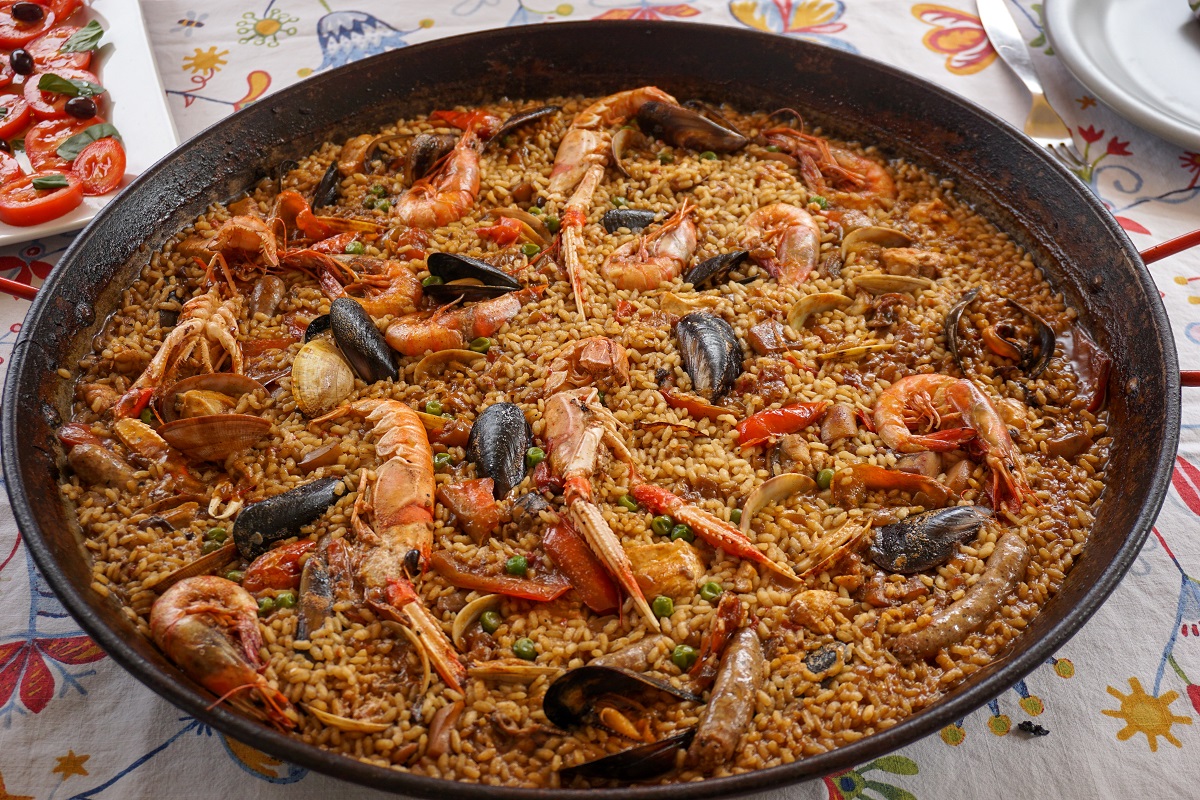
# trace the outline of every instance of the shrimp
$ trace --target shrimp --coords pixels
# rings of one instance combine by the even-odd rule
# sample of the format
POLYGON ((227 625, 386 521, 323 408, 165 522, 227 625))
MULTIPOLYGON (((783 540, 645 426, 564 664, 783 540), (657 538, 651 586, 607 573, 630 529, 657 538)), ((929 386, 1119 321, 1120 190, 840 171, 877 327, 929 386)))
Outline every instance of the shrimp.
POLYGON ((379 233, 383 227, 373 222, 348 218, 328 216, 319 216, 313 213, 309 203, 300 193, 290 190, 284 190, 276 197, 271 220, 281 220, 285 230, 298 231, 305 237, 313 241, 325 240, 337 234, 350 233, 379 233))
POLYGON ((1005 502, 1014 510, 1020 507, 1023 496, 1030 491, 1024 472, 1021 454, 1012 440, 1003 419, 986 395, 970 381, 939 374, 923 374, 903 377, 882 393, 875 407, 874 422, 877 433, 889 447, 902 452, 939 451, 953 450, 974 437, 993 476, 992 497, 996 503, 1005 502), (957 416, 967 427, 914 435, 909 429, 909 423, 929 419, 935 428, 957 416))
POLYGON ((752 258, 783 285, 796 285, 802 283, 816 266, 821 236, 820 230, 811 216, 801 208, 782 202, 759 208, 749 216, 744 224, 745 232, 743 240, 752 258))
POLYGON ((391 211, 391 217, 409 227, 434 228, 447 225, 465 216, 474 204, 480 188, 480 155, 482 140, 473 128, 469 128, 462 136, 454 149, 433 172, 417 181, 401 196, 391 211))
POLYGON ((392 348, 406 356, 418 356, 430 351, 462 348, 476 338, 490 336, 515 316, 526 303, 540 296, 545 289, 544 285, 527 288, 457 309, 442 308, 430 313, 413 314, 394 320, 387 328, 385 339, 392 348))
POLYGON ((113 414, 117 419, 136 416, 145 408, 155 390, 165 378, 170 377, 181 363, 198 351, 203 368, 209 372, 216 371, 209 343, 218 344, 230 356, 233 372, 240 374, 243 369, 243 357, 238 338, 238 321, 242 308, 242 296, 236 295, 222 302, 218 289, 215 288, 207 293, 193 298, 183 305, 177 323, 141 375, 113 406, 113 414))
POLYGON ((257 217, 244 215, 231 217, 218 228, 217 234, 204 245, 205 249, 219 255, 228 260, 241 256, 241 260, 260 258, 267 267, 274 268, 279 266, 279 251, 278 242, 273 227, 257 217))
POLYGON ((616 93, 600 99, 579 113, 560 143, 550 177, 549 192, 564 193, 576 187, 591 168, 606 166, 611 145, 610 129, 623 123, 635 115, 644 103, 655 101, 678 106, 676 99, 654 86, 646 86, 616 93))
POLYGON ((619 289, 649 290, 680 275, 695 250, 697 243, 697 229, 692 217, 695 210, 695 205, 687 201, 653 233, 621 246, 606 259, 599 272, 619 289))
POLYGON ((634 602, 635 606, 654 630, 659 630, 659 624, 634 576, 631 563, 620 542, 594 503, 590 480, 599 462, 601 445, 607 445, 633 474, 632 456, 617 430, 618 423, 611 413, 598 402, 598 391, 593 387, 555 393, 545 405, 546 438, 550 448, 549 460, 551 471, 563 480, 564 496, 569 518, 576 529, 583 533, 588 545, 634 602))
POLYGON ((563 260, 581 320, 586 321, 587 317, 583 301, 582 265, 581 257, 584 247, 582 230, 585 223, 592 196, 603 175, 604 170, 602 165, 594 165, 586 171, 574 192, 566 204, 562 217, 562 224, 559 242, 563 260))
POLYGON ((237 584, 220 577, 204 575, 182 580, 166 591, 153 605, 149 622, 153 640, 169 659, 191 678, 219 697, 215 705, 227 700, 234 709, 271 723, 281 730, 293 729, 297 726, 296 712, 284 695, 270 685, 260 673, 264 666, 259 654, 263 644, 258 625, 258 606, 253 596, 237 584))
POLYGON ((825 179, 833 181, 833 190, 839 193, 838 201, 843 206, 863 210, 876 206, 889 209, 897 197, 895 183, 881 164, 846 149, 831 146, 825 139, 790 128, 783 127, 764 130, 761 138, 768 144, 776 146, 799 161, 800 172, 810 190, 820 195, 832 191, 825 179))
POLYGON ((426 571, 431 552, 435 486, 431 450, 422 421, 410 407, 396 400, 363 399, 337 409, 313 421, 315 425, 349 414, 360 415, 373 424, 373 432, 377 435, 376 454, 384 462, 375 471, 376 477, 369 502, 367 498, 367 472, 363 471, 351 519, 360 552, 355 570, 369 606, 380 614, 417 630, 416 638, 449 688, 459 691, 467 673, 438 620, 424 607, 409 577, 426 571), (370 514, 373 527, 364 520, 370 514))
POLYGON ((333 255, 322 252, 315 247, 288 251, 283 254, 281 262, 284 266, 316 272, 317 281, 323 291, 331 300, 340 297, 352 297, 371 315, 375 317, 405 313, 412 310, 422 297, 421 283, 413 271, 402 261, 365 256, 345 255, 333 255))
POLYGON ((563 388, 580 388, 601 383, 606 386, 628 385, 630 379, 628 354, 622 345, 606 337, 589 337, 564 347, 550 365, 550 373, 545 384, 545 395, 549 396, 563 388))

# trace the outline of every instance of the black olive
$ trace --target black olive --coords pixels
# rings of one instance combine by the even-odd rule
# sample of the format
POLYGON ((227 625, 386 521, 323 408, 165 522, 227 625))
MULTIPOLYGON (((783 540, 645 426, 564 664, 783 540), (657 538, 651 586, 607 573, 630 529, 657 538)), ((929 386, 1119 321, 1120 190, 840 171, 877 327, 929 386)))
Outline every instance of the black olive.
POLYGON ((0 152, 12 154, 12 148, 10 144, 7 140, 0 139, 0 152))
POLYGON ((32 23, 40 21, 45 17, 45 9, 37 3, 31 2, 17 2, 11 8, 11 14, 14 19, 23 22, 32 23))
POLYGON ((74 117, 81 119, 89 119, 95 116, 97 112, 97 108, 95 103, 91 98, 83 97, 74 97, 65 103, 65 109, 67 113, 74 117))
POLYGON ((13 51, 10 57, 10 64, 14 72, 21 75, 29 75, 33 73, 35 68, 34 60, 30 53, 24 49, 18 49, 13 51))

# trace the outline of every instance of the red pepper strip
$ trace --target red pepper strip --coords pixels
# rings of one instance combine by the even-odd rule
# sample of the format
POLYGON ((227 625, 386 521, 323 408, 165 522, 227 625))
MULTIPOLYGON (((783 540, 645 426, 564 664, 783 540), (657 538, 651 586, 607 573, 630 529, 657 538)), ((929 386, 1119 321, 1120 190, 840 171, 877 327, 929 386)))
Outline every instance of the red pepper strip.
POLYGON ((481 543, 494 533, 499 527, 501 522, 501 512, 499 504, 493 498, 494 480, 489 478, 467 480, 456 484, 444 484, 437 489, 436 494, 437 500, 454 514, 464 531, 477 543, 481 543))
POLYGON ((292 344, 299 340, 299 337, 287 337, 283 338, 252 339, 241 342, 242 355, 247 358, 251 358, 259 355, 268 350, 277 350, 286 349, 292 344))
POLYGON ((621 298, 617 303, 615 316, 619 320, 624 320, 632 317, 636 310, 636 307, 631 303, 621 298))
POLYGON ((597 614, 609 614, 620 608, 620 594, 601 561, 594 555, 583 537, 566 521, 562 520, 550 526, 542 535, 543 547, 558 568, 566 575, 584 603, 597 614))
POLYGON ((691 417, 704 418, 717 421, 720 416, 734 414, 730 410, 711 405, 701 400, 676 394, 661 388, 659 391, 666 403, 673 408, 685 410, 691 417))
POLYGON ((783 408, 766 410, 753 415, 737 425, 740 446, 746 448, 763 443, 773 436, 796 432, 816 422, 824 413, 829 404, 826 400, 817 402, 794 404, 783 408))
POLYGON ((563 484, 562 479, 554 474, 551 469, 549 464, 549 460, 545 459, 536 466, 533 474, 536 485, 539 491, 545 491, 548 489, 555 491, 561 490, 563 484))
POLYGON ((467 564, 444 551, 437 551, 431 555, 430 566, 450 583, 460 588, 496 593, 541 602, 547 602, 558 598, 571 588, 571 584, 557 574, 546 576, 557 580, 538 581, 501 574, 484 574, 475 566, 467 564))
POLYGON ((282 545, 267 552, 255 559, 246 570, 242 585, 248 591, 253 593, 269 589, 277 590, 298 589, 302 570, 300 559, 316 547, 318 542, 311 540, 305 540, 282 545))
POLYGON ((464 112, 449 110, 435 110, 430 115, 430 120, 437 120, 446 122, 451 125, 464 131, 473 130, 484 136, 488 135, 489 129, 495 129, 500 123, 499 118, 485 111, 479 110, 464 112))
POLYGON ((496 224, 489 227, 482 227, 476 228, 476 233, 481 237, 492 240, 501 246, 507 246, 517 241, 523 231, 519 220, 509 217, 501 217, 496 224))
POLYGON ((60 427, 57 432, 58 439, 69 449, 81 444, 90 444, 102 446, 102 442, 100 438, 93 434, 89 426, 76 423, 69 423, 60 427))

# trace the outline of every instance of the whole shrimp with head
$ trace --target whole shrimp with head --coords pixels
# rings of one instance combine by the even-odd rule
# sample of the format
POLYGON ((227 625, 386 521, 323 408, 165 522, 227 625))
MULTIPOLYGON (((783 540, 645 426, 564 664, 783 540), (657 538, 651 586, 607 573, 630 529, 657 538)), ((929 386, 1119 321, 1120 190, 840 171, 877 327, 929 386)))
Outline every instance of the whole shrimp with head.
POLYGON ((1024 474, 1022 455, 1012 440, 1002 417, 985 394, 969 380, 933 373, 902 377, 880 395, 874 410, 874 424, 879 437, 890 447, 901 452, 948 451, 965 445, 973 439, 982 452, 993 479, 991 492, 994 504, 1006 503, 1013 511, 1019 509, 1024 496, 1031 491, 1024 474), (910 428, 927 421, 935 430, 925 433, 913 433, 910 428), (941 429, 942 425, 960 420, 966 427, 941 429))
POLYGON ((805 133, 801 116, 793 110, 783 109, 799 121, 800 128, 780 127, 764 130, 760 136, 763 143, 774 146, 797 160, 801 175, 809 189, 820 196, 835 191, 837 204, 859 210, 866 210, 874 207, 889 209, 897 198, 895 183, 884 167, 871 159, 848 150, 831 145, 822 137, 805 133))
POLYGON ((153 605, 149 621, 152 637, 159 648, 187 675, 218 696, 216 703, 227 702, 235 709, 268 722, 281 730, 295 729, 298 719, 295 711, 285 696, 270 685, 260 673, 264 666, 259 653, 263 643, 258 627, 258 606, 253 596, 239 585, 220 577, 205 575, 182 580, 166 591, 153 605))
POLYGON ((695 211, 694 203, 686 202, 653 233, 643 236, 616 249, 602 264, 599 273, 620 289, 645 291, 654 288, 678 276, 691 258, 697 245, 697 228, 692 218, 695 211))
POLYGON ((807 211, 789 204, 777 203, 757 209, 744 222, 743 242, 751 257, 783 285, 796 285, 802 283, 816 266, 820 247, 821 230, 807 211))
POLYGON ((602 445, 606 445, 633 472, 632 456, 618 432, 618 422, 609 410, 600 405, 596 388, 582 388, 555 393, 546 403, 544 413, 546 439, 550 448, 549 461, 552 472, 563 480, 564 496, 568 514, 574 526, 583 533, 589 546, 633 601, 652 629, 659 630, 659 623, 635 578, 631 563, 618 538, 604 519, 593 498, 591 478, 599 463, 602 445))
POLYGON ((416 181, 398 200, 391 210, 390 218, 409 227, 429 229, 448 225, 466 215, 475 203, 480 187, 480 156, 483 148, 491 134, 500 124, 499 118, 483 112, 463 115, 464 132, 453 150, 426 176, 416 181))
POLYGON ((316 425, 349 414, 365 417, 377 435, 376 454, 383 463, 375 469, 375 481, 367 500, 368 476, 364 468, 350 522, 356 535, 357 566, 356 573, 370 608, 390 619, 412 627, 436 670, 450 688, 459 691, 467 673, 439 622, 424 606, 410 579, 426 570, 431 551, 435 485, 431 450, 423 424, 414 410, 396 400, 363 399, 334 410, 312 422, 316 425), (369 514, 374 525, 365 521, 369 514))

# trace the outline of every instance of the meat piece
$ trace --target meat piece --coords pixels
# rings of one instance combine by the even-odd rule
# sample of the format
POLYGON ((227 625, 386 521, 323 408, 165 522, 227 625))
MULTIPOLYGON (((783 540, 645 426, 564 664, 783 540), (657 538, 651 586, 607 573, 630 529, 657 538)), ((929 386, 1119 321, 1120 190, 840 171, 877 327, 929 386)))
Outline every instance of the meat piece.
POLYGON ((105 384, 93 383, 82 383, 76 389, 76 396, 95 414, 102 414, 110 409, 121 398, 121 393, 112 387, 105 384))
POLYGON ((942 459, 940 454, 932 450, 919 453, 906 454, 897 459, 896 467, 899 471, 921 475, 930 478, 935 478, 941 473, 942 459))
POLYGON ((285 294, 286 286, 282 279, 274 275, 264 275, 255 285, 251 298, 250 310, 251 316, 261 313, 268 317, 274 316, 277 309, 285 294))
POLYGON ((664 595, 675 599, 689 598, 695 593, 697 584, 705 574, 704 565, 692 545, 682 540, 661 543, 625 546, 637 582, 646 597, 664 595))
POLYGON ((72 469, 86 482, 93 485, 103 485, 121 488, 134 478, 133 469, 118 456, 98 445, 84 443, 77 445, 70 450, 67 459, 72 469))
POLYGON ((896 312, 899 307, 908 305, 910 301, 909 295, 900 293, 886 293, 879 296, 872 301, 868 310, 867 327, 872 329, 883 328, 888 328, 896 324, 897 320, 896 312))
POLYGON ((832 406, 826 413, 821 425, 820 436, 822 443, 830 445, 847 438, 855 437, 858 431, 855 411, 854 407, 844 403, 840 403, 832 406))
POLYGON ((880 257, 881 264, 885 272, 890 274, 916 276, 937 279, 942 269, 949 265, 949 259, 945 254, 909 248, 889 248, 883 250, 880 257))
POLYGON ((776 461, 778 466, 777 474, 791 472, 806 473, 811 471, 812 463, 811 452, 807 442, 802 434, 787 434, 780 437, 773 452, 773 457, 776 461))
POLYGON ((760 355, 770 355, 786 351, 788 347, 783 326, 775 320, 767 320, 751 327, 748 332, 748 341, 755 352, 760 355))
POLYGON ((757 692, 762 688, 766 677, 766 665, 758 634, 751 628, 743 628, 735 634, 722 659, 715 685, 698 727, 694 740, 688 751, 689 762, 699 769, 711 769, 730 760, 755 711, 757 692))
POLYGON ((839 596, 837 593, 825 590, 807 590, 797 594, 788 605, 788 612, 792 621, 822 635, 829 635, 835 632, 838 623, 833 617, 839 596))
POLYGON ((653 664, 650 658, 664 645, 670 645, 671 641, 665 636, 661 634, 652 634, 630 645, 596 658, 589 662, 590 665, 622 668, 640 672, 650 669, 653 664))
POLYGON ((1030 557, 1028 548, 1018 532, 1010 530, 1000 537, 980 579, 968 589, 961 599, 934 615, 931 623, 924 628, 900 635, 891 649, 905 663, 933 655, 940 649, 960 642, 998 612, 1003 602, 1024 574, 1030 557))

